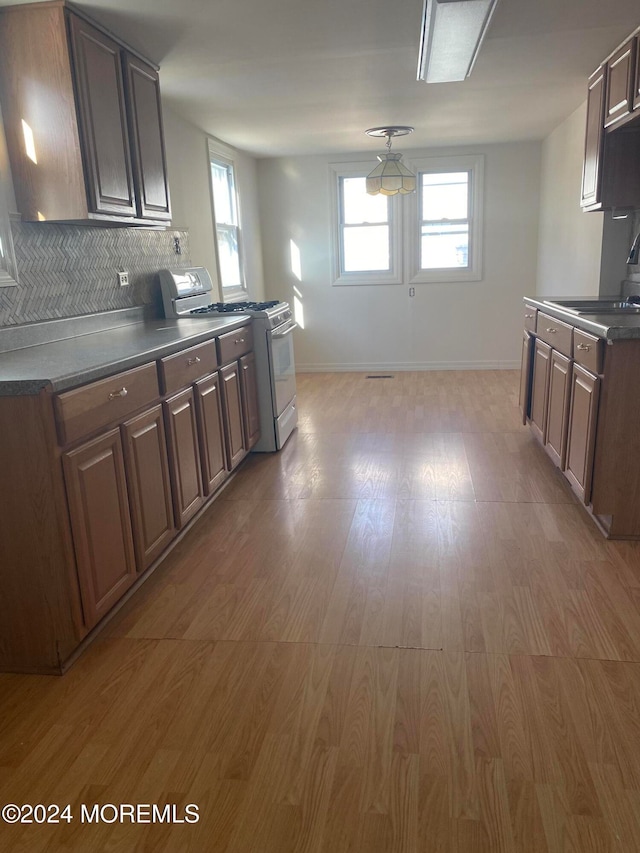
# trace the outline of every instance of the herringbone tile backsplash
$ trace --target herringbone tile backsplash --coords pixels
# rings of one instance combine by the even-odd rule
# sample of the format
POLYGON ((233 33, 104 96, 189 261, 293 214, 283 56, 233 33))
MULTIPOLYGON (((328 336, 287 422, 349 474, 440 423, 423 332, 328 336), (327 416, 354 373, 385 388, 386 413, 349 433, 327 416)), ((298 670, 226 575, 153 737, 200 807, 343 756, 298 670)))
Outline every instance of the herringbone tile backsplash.
POLYGON ((165 267, 182 267, 190 265, 188 232, 180 230, 155 230, 140 228, 110 228, 42 223, 12 222, 12 228, 19 282, 18 287, 0 288, 0 327, 148 304, 160 305, 157 277, 158 270, 165 267), (129 271, 129 287, 120 287, 117 281, 118 269, 129 271), (177 256, 174 251, 174 237, 179 237, 182 253, 177 256))

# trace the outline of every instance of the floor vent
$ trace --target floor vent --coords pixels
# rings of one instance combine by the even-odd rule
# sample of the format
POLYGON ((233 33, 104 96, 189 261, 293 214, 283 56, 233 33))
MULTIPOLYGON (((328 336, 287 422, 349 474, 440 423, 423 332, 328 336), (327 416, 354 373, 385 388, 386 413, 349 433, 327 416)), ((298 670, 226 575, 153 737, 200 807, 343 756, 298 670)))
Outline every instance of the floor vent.
POLYGON ((368 375, 367 374, 366 379, 391 379, 395 378, 394 375, 368 375))

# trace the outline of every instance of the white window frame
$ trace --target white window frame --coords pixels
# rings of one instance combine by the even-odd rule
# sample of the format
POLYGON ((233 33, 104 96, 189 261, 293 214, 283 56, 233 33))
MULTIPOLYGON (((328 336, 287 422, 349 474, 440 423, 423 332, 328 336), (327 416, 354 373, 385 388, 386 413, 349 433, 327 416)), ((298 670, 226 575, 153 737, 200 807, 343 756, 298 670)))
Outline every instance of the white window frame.
POLYGON ((390 270, 381 271, 359 271, 347 272, 343 270, 342 259, 340 178, 365 177, 373 170, 372 161, 358 162, 333 163, 329 165, 331 193, 330 199, 331 209, 331 245, 332 267, 332 285, 338 286, 393 284, 402 284, 402 251, 401 228, 402 212, 398 197, 389 197, 390 270))
MULTIPOLYGON (((238 176, 232 150, 216 140, 208 138, 208 171, 216 253, 216 264, 222 302, 243 300, 248 298, 242 234, 242 217, 238 187, 238 176), (224 286, 221 271, 218 233, 211 175, 211 167, 212 163, 230 168, 235 196, 235 204, 237 225, 233 226, 237 231, 237 239, 241 287, 224 286)), ((220 228, 229 228, 226 224, 220 228)))
POLYGON ((406 217, 407 225, 404 236, 409 284, 430 283, 480 281, 483 276, 483 226, 484 154, 428 157, 415 159, 406 164, 416 173, 418 179, 416 193, 404 197, 411 205, 406 217), (420 248, 421 228, 420 211, 421 173, 460 172, 470 172, 469 191, 469 267, 420 270, 420 248))

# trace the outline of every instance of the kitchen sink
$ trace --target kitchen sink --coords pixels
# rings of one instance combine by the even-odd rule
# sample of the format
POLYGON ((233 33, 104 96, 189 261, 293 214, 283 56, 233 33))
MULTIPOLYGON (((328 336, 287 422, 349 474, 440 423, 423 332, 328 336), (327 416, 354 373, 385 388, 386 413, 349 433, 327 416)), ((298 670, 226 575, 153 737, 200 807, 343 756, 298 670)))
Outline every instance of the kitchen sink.
POLYGON ((578 299, 574 300, 547 300, 546 302, 551 306, 557 306, 573 313, 580 314, 640 314, 640 305, 619 299, 601 299, 583 300, 578 299))

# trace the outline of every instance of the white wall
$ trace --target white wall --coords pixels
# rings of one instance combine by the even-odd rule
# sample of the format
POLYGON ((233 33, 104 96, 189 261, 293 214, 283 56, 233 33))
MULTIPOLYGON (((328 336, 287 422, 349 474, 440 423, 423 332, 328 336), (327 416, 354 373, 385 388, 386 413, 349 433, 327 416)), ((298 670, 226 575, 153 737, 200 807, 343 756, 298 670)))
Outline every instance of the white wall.
MULTIPOLYGON (((163 111, 173 217, 172 226, 188 228, 192 261, 195 266, 206 266, 219 292, 213 217, 210 191, 207 134, 181 117, 164 104, 163 111)), ((235 149, 229 149, 234 160, 238 193, 241 199, 242 230, 246 279, 250 298, 257 300, 264 298, 264 287, 258 206, 256 162, 254 158, 235 149)))
POLYGON ((416 297, 409 297, 409 284, 339 287, 331 285, 330 182, 329 162, 375 159, 373 153, 336 157, 299 157, 259 160, 258 167, 264 265, 267 296, 293 301, 298 289, 304 310, 305 328, 296 332, 296 356, 298 368, 304 370, 518 367, 519 363, 523 296, 535 293, 539 203, 540 143, 533 142, 427 151, 405 151, 405 158, 448 154, 485 153, 484 236, 484 273, 482 281, 451 284, 415 284, 416 297), (301 254, 302 281, 298 281, 291 272, 290 241, 294 240, 301 254))
POLYGON ((541 296, 618 294, 626 268, 624 262, 628 252, 630 222, 623 220, 612 220, 610 214, 597 212, 584 213, 580 207, 580 199, 586 117, 586 101, 545 139, 542 146, 540 221, 538 257, 537 294, 541 296))

